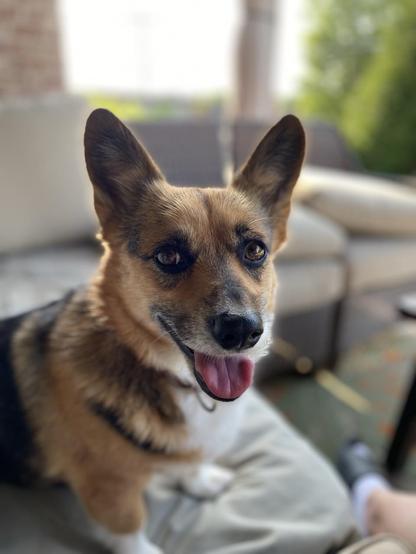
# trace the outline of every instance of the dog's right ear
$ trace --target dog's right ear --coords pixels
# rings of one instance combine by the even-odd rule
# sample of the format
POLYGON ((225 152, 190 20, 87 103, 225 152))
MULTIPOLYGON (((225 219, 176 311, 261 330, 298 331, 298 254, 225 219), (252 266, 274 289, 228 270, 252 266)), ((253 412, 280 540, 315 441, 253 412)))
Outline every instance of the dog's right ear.
POLYGON ((273 230, 272 252, 275 253, 286 238, 287 221, 290 210, 292 192, 300 172, 305 152, 305 135, 302 125, 296 116, 288 115, 280 120, 263 138, 246 163, 235 177, 231 186, 255 200, 262 208, 273 230))
POLYGON ((120 217, 126 216, 137 203, 144 190, 154 182, 163 179, 163 175, 144 148, 136 139, 127 127, 115 116, 110 111, 103 109, 96 109, 90 115, 87 121, 84 138, 85 156, 88 173, 94 188, 94 203, 97 214, 103 227, 113 216, 120 217))

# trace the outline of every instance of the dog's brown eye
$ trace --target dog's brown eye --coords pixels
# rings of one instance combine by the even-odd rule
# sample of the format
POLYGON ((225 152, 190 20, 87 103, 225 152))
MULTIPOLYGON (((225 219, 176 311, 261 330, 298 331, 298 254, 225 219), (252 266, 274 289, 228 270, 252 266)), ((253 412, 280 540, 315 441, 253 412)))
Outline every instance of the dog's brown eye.
POLYGON ((244 258, 250 262, 259 262, 263 260, 266 254, 266 250, 264 246, 260 242, 256 241, 251 241, 246 244, 244 252, 244 258))
POLYGON ((165 244, 159 247, 153 254, 153 259, 159 270, 169 274, 178 274, 183 272, 192 266, 196 258, 189 249, 186 244, 165 244))
POLYGON ((164 250, 159 252, 156 256, 157 261, 162 265, 167 266, 175 266, 180 264, 182 258, 179 252, 173 249, 164 250))

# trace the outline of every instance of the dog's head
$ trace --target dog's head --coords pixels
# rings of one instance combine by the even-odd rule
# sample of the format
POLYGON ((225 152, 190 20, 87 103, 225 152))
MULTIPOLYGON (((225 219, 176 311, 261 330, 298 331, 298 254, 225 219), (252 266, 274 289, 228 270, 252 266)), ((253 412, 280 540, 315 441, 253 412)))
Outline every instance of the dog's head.
POLYGON ((95 206, 102 228, 103 237, 109 246, 107 263, 112 275, 111 282, 126 310, 138 323, 151 327, 153 332, 166 334, 184 354, 200 385, 206 393, 219 400, 232 400, 240 396, 252 382, 254 361, 266 352, 270 338, 274 307, 275 285, 273 257, 285 239, 292 191, 298 177, 303 159, 305 142, 302 126, 295 116, 286 116, 267 133, 245 165, 227 188, 182 188, 170 186, 152 159, 127 128, 110 112, 100 109, 91 114, 86 125, 85 144, 87 168, 94 187, 95 206))

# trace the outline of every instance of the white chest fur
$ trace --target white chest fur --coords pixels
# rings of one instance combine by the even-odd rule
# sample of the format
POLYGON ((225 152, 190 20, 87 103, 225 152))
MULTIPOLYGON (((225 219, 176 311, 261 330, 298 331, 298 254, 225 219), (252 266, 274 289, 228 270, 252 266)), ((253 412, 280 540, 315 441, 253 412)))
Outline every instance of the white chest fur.
MULTIPOLYGON (((205 461, 212 461, 217 459, 226 453, 235 443, 241 428, 242 417, 245 409, 246 403, 245 396, 231 402, 217 402, 215 411, 211 412, 204 409, 195 393, 187 393, 180 392, 178 400, 184 415, 189 431, 188 437, 184 446, 191 449, 201 449, 205 461)), ((198 393, 204 404, 211 407, 213 400, 202 391, 198 393)))
MULTIPOLYGON (((191 392, 178 390, 177 395, 177 401, 185 417, 188 429, 188 438, 181 447, 187 449, 197 449, 201 450, 205 461, 214 461, 232 449, 241 430, 242 420, 247 402, 245 393, 236 400, 229 402, 217 401, 215 411, 211 412, 204 409, 196 394, 191 392)), ((169 370, 185 383, 191 384, 198 388, 198 393, 204 404, 208 406, 212 406, 213 400, 200 389, 196 380, 193 376, 184 356, 175 346, 167 357, 165 352, 162 357, 155 355, 151 362, 158 367, 169 370)), ((267 353, 270 340, 273 317, 270 313, 264 320, 264 332, 261 339, 254 348, 250 349, 250 355, 254 360, 258 360, 267 353)))

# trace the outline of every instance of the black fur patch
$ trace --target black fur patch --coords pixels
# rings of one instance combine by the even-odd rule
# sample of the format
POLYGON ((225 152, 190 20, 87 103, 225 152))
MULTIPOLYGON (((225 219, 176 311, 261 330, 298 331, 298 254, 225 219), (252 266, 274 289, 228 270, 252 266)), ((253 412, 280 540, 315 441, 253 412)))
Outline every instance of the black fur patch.
POLYGON ((72 295, 72 293, 62 300, 51 303, 41 308, 10 318, 0 321, 0 480, 22 485, 30 483, 36 476, 30 465, 35 449, 31 430, 25 415, 14 373, 12 354, 12 346, 13 336, 26 318, 32 314, 38 316, 38 324, 37 331, 34 336, 35 343, 38 348, 37 353, 41 357, 46 350, 49 335, 59 313, 72 295))
POLYGON ((118 401, 122 411, 124 398, 135 399, 139 405, 144 404, 152 408, 157 416, 167 425, 174 425, 183 423, 183 415, 176 403, 172 391, 172 386, 178 386, 178 381, 170 372, 149 367, 143 364, 129 347, 121 342, 113 330, 97 322, 92 314, 88 313, 86 300, 73 301, 71 309, 73 314, 75 310, 85 314, 90 319, 89 332, 88 336, 67 335, 63 334, 60 341, 54 341, 53 347, 63 358, 77 367, 79 371, 85 371, 90 378, 92 367, 106 386, 118 389, 120 396, 118 401))
POLYGON ((32 436, 24 414, 15 379, 11 356, 11 346, 13 335, 24 319, 25 315, 7 319, 0 322, 0 452, 0 481, 6 481, 24 484, 31 480, 33 476, 27 462, 31 457, 33 450, 32 436))
POLYGON ((125 439, 138 449, 151 453, 158 454, 164 454, 168 451, 164 448, 157 447, 151 440, 142 440, 124 426, 120 419, 120 417, 115 410, 106 407, 100 403, 91 403, 90 406, 94 413, 104 419, 106 423, 125 439))

